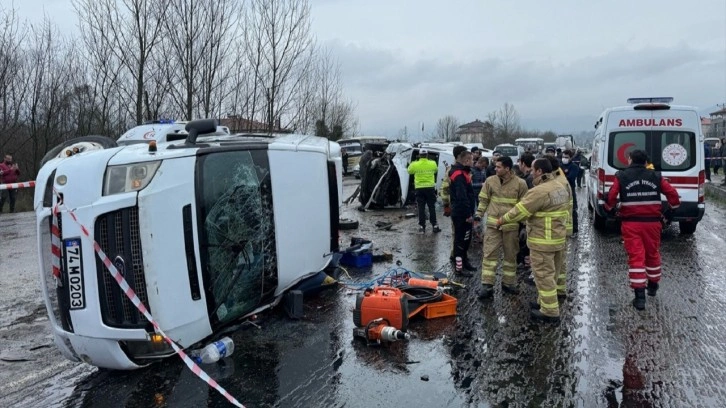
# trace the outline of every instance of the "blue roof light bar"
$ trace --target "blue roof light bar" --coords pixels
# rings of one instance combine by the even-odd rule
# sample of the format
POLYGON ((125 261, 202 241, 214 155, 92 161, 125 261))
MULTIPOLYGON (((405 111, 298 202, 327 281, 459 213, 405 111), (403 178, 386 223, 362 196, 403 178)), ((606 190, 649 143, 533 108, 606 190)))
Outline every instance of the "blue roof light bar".
POLYGON ((645 97, 643 98, 628 98, 626 102, 630 104, 649 103, 661 103, 668 104, 674 101, 674 97, 645 97))

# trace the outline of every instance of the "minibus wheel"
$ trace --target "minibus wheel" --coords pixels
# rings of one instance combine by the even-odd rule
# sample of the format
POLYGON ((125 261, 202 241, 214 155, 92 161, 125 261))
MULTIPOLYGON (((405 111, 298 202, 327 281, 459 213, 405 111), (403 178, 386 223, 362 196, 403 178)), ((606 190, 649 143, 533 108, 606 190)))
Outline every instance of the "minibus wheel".
POLYGON ((65 148, 72 150, 77 147, 80 151, 95 150, 101 150, 116 147, 118 146, 115 140, 105 136, 90 135, 92 136, 87 136, 77 137, 63 142, 50 149, 43 157, 40 162, 41 167, 47 162, 59 156, 65 148))

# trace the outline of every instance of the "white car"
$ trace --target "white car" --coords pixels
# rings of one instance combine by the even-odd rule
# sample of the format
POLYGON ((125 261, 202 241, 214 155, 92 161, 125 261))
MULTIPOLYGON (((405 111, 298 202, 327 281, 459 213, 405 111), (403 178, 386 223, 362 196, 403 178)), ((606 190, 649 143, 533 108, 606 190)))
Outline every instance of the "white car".
POLYGON ((152 326, 130 301, 94 251, 94 242, 84 237, 84 228, 116 267, 165 333, 181 346, 187 348, 252 315, 277 304, 290 288, 325 269, 338 247, 339 206, 342 193, 342 164, 339 144, 320 137, 297 135, 270 137, 221 135, 204 136, 216 132, 216 122, 210 120, 187 123, 188 138, 174 142, 144 144, 110 147, 97 144, 94 149, 73 152, 73 142, 65 146, 72 153, 48 160, 38 173, 34 206, 37 218, 39 262, 44 299, 56 345, 66 358, 112 369, 134 369, 174 353, 171 348, 155 334, 152 326), (61 252, 54 259, 51 233, 58 196, 64 201, 57 221, 61 252), (60 261, 60 278, 53 277, 53 263, 60 261), (71 219, 71 209, 79 223, 71 219))

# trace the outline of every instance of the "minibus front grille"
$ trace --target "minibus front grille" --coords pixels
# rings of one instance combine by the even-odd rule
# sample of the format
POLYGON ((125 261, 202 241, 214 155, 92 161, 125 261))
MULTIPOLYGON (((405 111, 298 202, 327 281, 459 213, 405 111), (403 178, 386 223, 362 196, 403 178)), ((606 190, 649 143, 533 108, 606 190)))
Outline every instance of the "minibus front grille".
MULTIPOLYGON (((140 236, 138 211, 138 207, 131 207, 100 215, 97 219, 95 225, 95 238, 104 252, 119 271, 144 305, 149 309, 140 236)), ((98 277, 99 295, 99 300, 103 322, 110 327, 123 328, 146 328, 148 323, 144 317, 137 309, 123 291, 100 259, 96 256, 96 265, 98 277)))

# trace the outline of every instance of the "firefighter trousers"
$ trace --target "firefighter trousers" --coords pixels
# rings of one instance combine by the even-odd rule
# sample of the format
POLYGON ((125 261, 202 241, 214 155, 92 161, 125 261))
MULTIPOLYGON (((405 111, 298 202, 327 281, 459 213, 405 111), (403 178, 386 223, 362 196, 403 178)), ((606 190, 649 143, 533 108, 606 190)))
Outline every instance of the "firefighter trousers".
POLYGON ((661 267, 660 244, 662 226, 660 222, 656 221, 646 222, 639 221, 637 222, 624 220, 621 224, 621 231, 624 242, 624 246, 628 256, 628 267, 630 286, 634 289, 646 287, 648 281, 655 283, 659 283, 661 276, 661 267))
POLYGON ((482 284, 487 285, 494 285, 496 278, 496 270, 501 249, 504 253, 502 264, 502 284, 508 286, 516 286, 516 257, 519 250, 519 239, 517 229, 511 230, 500 230, 491 226, 487 226, 484 236, 482 268, 482 284))
POLYGON ((543 315, 553 317, 559 316, 559 308, 557 294, 556 276, 558 263, 563 255, 563 251, 559 251, 547 252, 530 249, 531 268, 533 272, 538 294, 537 302, 540 306, 540 310, 543 315))
POLYGON ((557 272, 556 277, 557 291, 558 295, 566 295, 567 261, 567 257, 568 243, 566 239, 564 246, 564 249, 560 251, 557 257, 556 267, 557 272))

